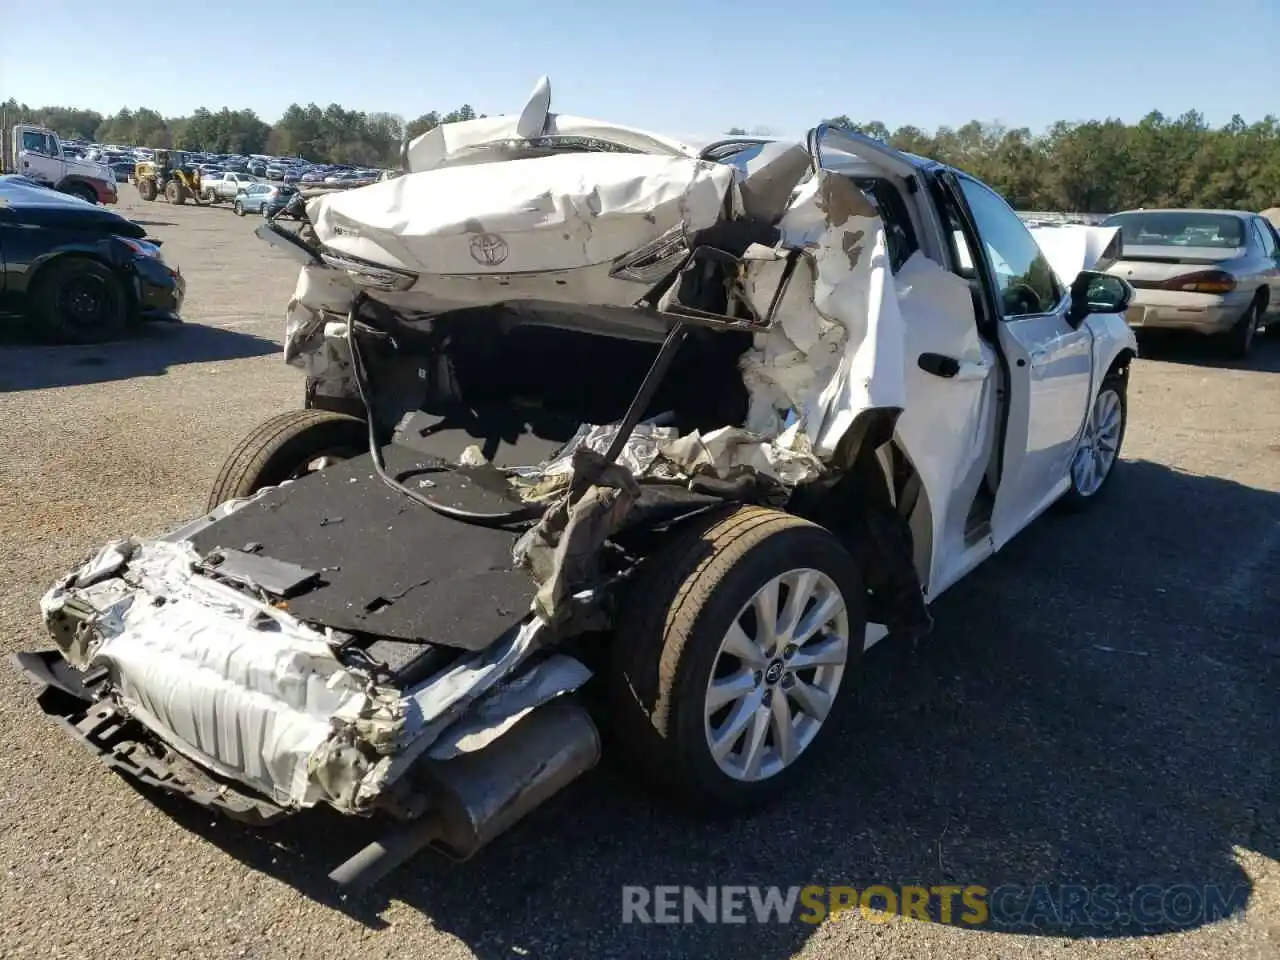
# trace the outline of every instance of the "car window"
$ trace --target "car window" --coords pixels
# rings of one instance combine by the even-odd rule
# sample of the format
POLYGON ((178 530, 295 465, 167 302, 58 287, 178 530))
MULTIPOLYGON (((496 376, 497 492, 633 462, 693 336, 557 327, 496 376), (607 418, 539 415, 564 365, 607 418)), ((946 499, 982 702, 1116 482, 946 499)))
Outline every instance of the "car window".
POLYGON ((1257 233, 1263 252, 1265 256, 1275 258, 1277 251, 1276 243, 1268 224, 1260 220, 1254 220, 1254 227, 1257 233))
POLYGON ((22 135, 22 149, 42 154, 47 154, 47 139, 43 133, 31 131, 24 131, 22 135))
POLYGON ((1116 214, 1104 221, 1102 226, 1114 226, 1120 229, 1123 244, 1127 246, 1150 246, 1232 248, 1245 245, 1244 226, 1240 217, 1234 215, 1208 212, 1174 210, 1170 211, 1138 211, 1116 214))
POLYGON ((1062 298, 1064 292, 1047 259, 1023 222, 997 193, 967 177, 959 177, 961 189, 969 206, 994 271, 998 289, 1002 317, 1007 318, 1052 312, 1062 298))

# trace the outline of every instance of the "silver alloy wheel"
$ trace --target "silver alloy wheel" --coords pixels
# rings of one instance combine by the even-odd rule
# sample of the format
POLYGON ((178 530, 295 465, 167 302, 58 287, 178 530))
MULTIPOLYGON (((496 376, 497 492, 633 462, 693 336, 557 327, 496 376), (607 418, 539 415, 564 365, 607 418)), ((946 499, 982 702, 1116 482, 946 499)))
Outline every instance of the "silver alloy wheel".
POLYGON ((849 656, 849 618, 845 600, 833 580, 818 570, 800 567, 770 579, 743 607, 722 640, 714 662, 705 697, 704 726, 710 754, 721 771, 735 780, 756 781, 771 778, 793 763, 817 736, 835 700, 849 656))
POLYGON ((1119 393, 1114 389, 1107 387, 1100 391, 1095 401, 1080 444, 1072 464, 1072 479, 1076 490, 1081 496, 1090 497, 1098 491, 1113 467, 1117 457, 1123 421, 1123 405, 1119 393))

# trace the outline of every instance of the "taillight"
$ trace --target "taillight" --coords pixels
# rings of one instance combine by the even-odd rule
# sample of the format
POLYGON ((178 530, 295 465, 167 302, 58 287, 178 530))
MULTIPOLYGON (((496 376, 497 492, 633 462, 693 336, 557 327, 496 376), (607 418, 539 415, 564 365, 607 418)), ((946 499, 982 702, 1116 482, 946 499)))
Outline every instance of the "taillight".
POLYGON ((1174 277, 1160 284, 1160 289, 1167 290, 1213 294, 1226 294, 1234 290, 1237 284, 1236 279, 1228 273, 1218 270, 1206 270, 1174 277))

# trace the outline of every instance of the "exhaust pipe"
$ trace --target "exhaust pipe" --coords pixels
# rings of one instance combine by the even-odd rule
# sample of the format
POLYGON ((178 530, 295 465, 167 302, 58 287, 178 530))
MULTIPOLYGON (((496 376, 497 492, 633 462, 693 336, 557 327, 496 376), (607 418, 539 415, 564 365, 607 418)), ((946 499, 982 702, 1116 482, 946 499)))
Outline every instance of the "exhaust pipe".
POLYGON ((423 781, 432 805, 429 812, 365 847, 330 873, 330 879, 347 892, 367 889, 430 844, 456 860, 466 860, 540 804, 598 763, 601 750, 599 733, 585 708, 567 697, 559 697, 539 707, 494 742, 480 750, 444 761, 423 761, 415 772, 423 781))

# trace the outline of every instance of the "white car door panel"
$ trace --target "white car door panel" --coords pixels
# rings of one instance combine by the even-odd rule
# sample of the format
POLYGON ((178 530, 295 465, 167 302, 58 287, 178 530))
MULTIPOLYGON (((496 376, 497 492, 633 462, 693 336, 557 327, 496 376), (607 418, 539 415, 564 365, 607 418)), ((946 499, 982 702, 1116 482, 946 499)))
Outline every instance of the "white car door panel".
POLYGON ((1093 389, 1093 346, 1091 330, 1085 325, 1074 326, 1066 320, 1070 299, 1031 233, 1007 203, 990 189, 969 177, 951 178, 952 194, 959 190, 968 209, 969 229, 976 231, 982 254, 969 250, 970 261, 984 261, 973 269, 985 271, 984 286, 996 300, 995 334, 1008 369, 1008 392, 1005 401, 1005 436, 990 528, 995 548, 1000 548, 1066 490, 1071 462, 1093 389))
POLYGON ((1011 368, 1010 418, 1005 441, 1003 465, 991 526, 998 549, 1065 491, 1070 467, 1092 391, 1092 333, 1085 324, 1074 330, 1065 320, 1065 306, 1054 313, 1006 320, 999 327, 1000 345, 1011 368))
POLYGON ((997 359, 994 350, 978 335, 968 283, 918 253, 905 264, 895 279, 903 321, 906 364, 906 404, 896 426, 895 439, 911 460, 930 503, 932 558, 918 558, 919 573, 930 598, 936 596, 973 566, 967 555, 975 547, 966 536, 970 509, 981 485, 996 431, 997 359))
POLYGON ((19 128, 20 136, 20 148, 18 152, 18 169, 21 174, 50 185, 55 185, 62 179, 63 165, 60 157, 54 156, 50 137, 42 131, 34 128, 27 129, 19 128))

